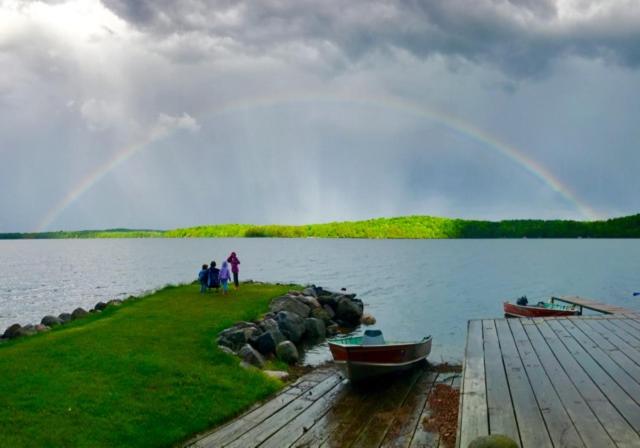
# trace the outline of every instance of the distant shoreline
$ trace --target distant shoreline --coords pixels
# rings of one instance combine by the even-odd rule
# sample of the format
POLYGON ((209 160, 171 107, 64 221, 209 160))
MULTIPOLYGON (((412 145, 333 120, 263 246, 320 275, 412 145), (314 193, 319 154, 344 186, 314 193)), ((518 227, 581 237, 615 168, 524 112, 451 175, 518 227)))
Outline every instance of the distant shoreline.
POLYGON ((269 237, 282 238, 345 238, 368 239, 457 239, 480 238, 640 238, 640 214, 598 221, 546 220, 514 220, 492 221, 470 220, 425 216, 412 216, 304 225, 270 225, 230 224, 208 225, 168 230, 150 230, 122 229, 64 231, 33 233, 0 233, 0 239, 47 239, 140 238, 230 238, 234 237, 247 238, 269 237))

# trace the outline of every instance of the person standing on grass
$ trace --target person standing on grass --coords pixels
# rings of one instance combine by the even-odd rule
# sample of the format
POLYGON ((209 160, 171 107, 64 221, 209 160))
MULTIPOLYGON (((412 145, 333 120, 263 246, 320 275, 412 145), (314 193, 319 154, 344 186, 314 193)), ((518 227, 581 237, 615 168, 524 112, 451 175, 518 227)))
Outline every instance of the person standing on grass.
POLYGON ((231 265, 231 270, 233 274, 233 278, 235 287, 238 288, 239 286, 239 282, 238 278, 239 274, 239 267, 240 261, 237 257, 235 252, 232 252, 227 260, 231 265))
POLYGON ((198 279, 200 283, 201 287, 200 288, 200 293, 206 293, 208 281, 209 273, 207 264, 203 264, 201 270, 198 275, 198 279))
POLYGON ((220 284, 219 277, 220 270, 216 268, 216 262, 212 261, 209 269, 208 286, 209 288, 213 288, 217 291, 219 291, 220 284))
POLYGON ((228 282, 230 281, 231 277, 227 261, 224 261, 221 268, 219 272, 219 280, 222 287, 223 294, 226 294, 228 290, 228 282))

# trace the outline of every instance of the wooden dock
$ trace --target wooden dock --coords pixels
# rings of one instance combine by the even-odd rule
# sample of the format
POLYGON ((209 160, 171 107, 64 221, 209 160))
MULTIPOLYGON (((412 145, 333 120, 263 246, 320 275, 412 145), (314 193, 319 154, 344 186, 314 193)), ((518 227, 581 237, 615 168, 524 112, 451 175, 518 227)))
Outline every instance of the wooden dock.
POLYGON ((595 306, 609 315, 586 317, 527 319, 494 319, 469 321, 461 394, 457 446, 464 448, 477 436, 500 433, 509 436, 523 448, 562 447, 640 447, 640 320, 635 312, 619 314, 614 309, 595 306))
POLYGON ((635 316, 639 315, 638 311, 631 310, 623 307, 603 303, 589 299, 576 296, 562 296, 558 297, 552 297, 550 302, 554 302, 558 301, 578 306, 580 308, 581 314, 583 309, 587 309, 605 314, 622 314, 635 316))
POLYGON ((354 388, 333 369, 323 369, 304 376, 295 383, 287 387, 271 400, 252 409, 243 415, 210 433, 199 437, 188 444, 191 448, 238 447, 246 448, 253 447, 425 447, 438 448, 440 440, 438 434, 427 431, 421 423, 430 413, 427 403, 430 392, 435 385, 442 384, 459 387, 460 373, 436 373, 420 367, 397 378, 393 381, 385 381, 363 389, 354 388))

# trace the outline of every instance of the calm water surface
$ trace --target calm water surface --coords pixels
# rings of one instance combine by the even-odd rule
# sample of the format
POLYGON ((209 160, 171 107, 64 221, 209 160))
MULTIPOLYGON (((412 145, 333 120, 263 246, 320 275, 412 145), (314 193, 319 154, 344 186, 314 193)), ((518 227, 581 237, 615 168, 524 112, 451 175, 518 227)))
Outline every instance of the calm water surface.
MULTIPOLYGON (((565 294, 582 295, 640 310, 640 297, 632 298, 632 291, 640 291, 640 240, 345 240, 279 239, 110 239, 106 240, 34 240, 0 241, 0 330, 13 323, 37 323, 43 315, 69 312, 78 306, 91 308, 97 301, 134 295, 173 283, 189 282, 195 278, 201 264, 221 259, 235 249, 241 260, 241 278, 275 282, 313 283, 335 289, 343 287, 357 294, 365 303, 365 309, 376 317, 387 339, 415 339, 431 333, 434 337, 432 360, 462 360, 467 319, 502 316, 502 299, 526 295, 531 298, 565 294)), ((327 348, 321 345, 312 351, 308 361, 313 362, 327 358, 327 348)))

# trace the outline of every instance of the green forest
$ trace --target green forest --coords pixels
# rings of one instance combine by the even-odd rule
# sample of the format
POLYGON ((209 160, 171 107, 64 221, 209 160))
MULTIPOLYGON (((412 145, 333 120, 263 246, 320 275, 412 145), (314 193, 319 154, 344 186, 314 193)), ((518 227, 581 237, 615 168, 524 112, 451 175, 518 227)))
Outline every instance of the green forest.
POLYGON ((640 214, 599 221, 548 220, 514 220, 492 221, 468 220, 426 216, 413 216, 389 218, 380 218, 360 221, 302 225, 266 225, 232 224, 207 225, 169 230, 144 230, 122 229, 46 232, 40 233, 8 233, 0 234, 0 239, 108 238, 188 238, 243 237, 308 238, 420 239, 485 238, 640 238, 640 214))

